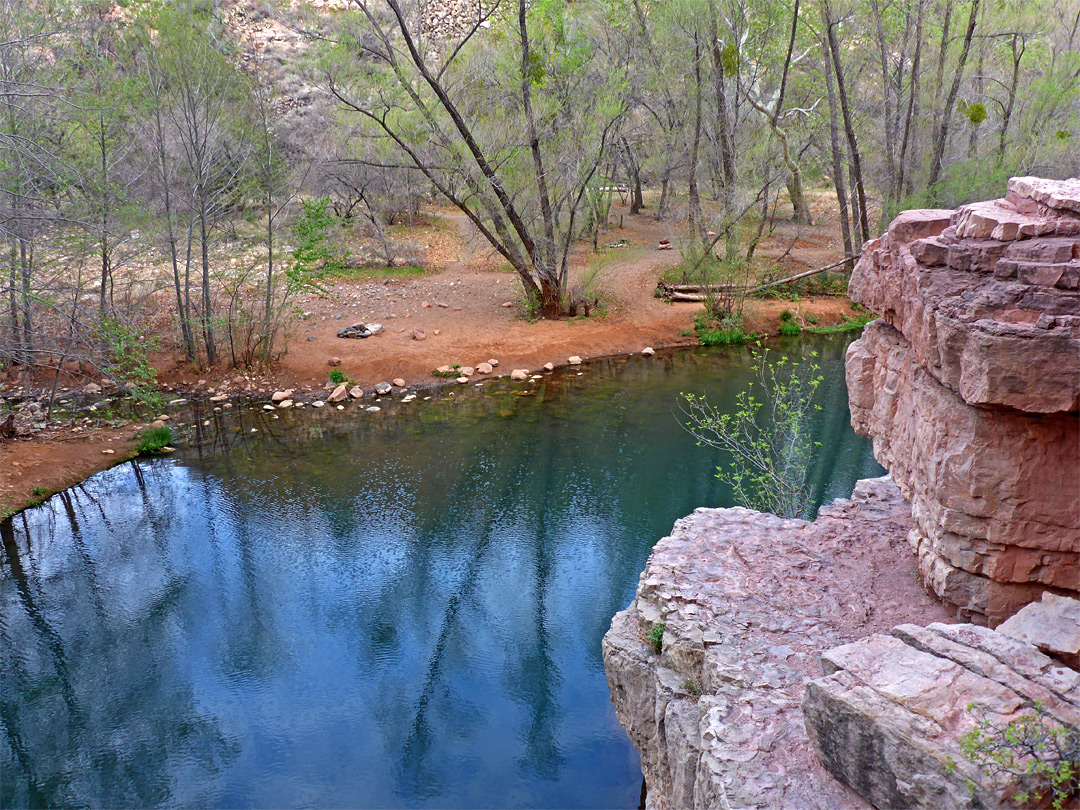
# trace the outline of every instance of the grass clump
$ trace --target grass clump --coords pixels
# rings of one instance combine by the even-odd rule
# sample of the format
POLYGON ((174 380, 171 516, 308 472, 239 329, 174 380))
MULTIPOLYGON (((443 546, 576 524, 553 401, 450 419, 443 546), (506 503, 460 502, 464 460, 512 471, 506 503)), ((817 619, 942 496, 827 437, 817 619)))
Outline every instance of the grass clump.
POLYGON ((171 444, 173 440, 173 435, 170 427, 160 427, 156 428, 150 428, 142 432, 138 443, 135 448, 138 455, 150 455, 158 453, 171 444))
POLYGON ((449 371, 441 371, 437 369, 432 372, 432 375, 439 378, 456 378, 460 373, 461 364, 457 363, 451 365, 449 371))
POLYGON ((846 318, 842 323, 831 326, 815 327, 806 327, 803 331, 813 334, 834 334, 852 331, 861 331, 866 324, 876 319, 877 315, 871 312, 859 313, 854 317, 846 318))
POLYGON ((716 320, 711 319, 702 311, 695 319, 694 331, 702 345, 707 346, 730 345, 740 344, 755 340, 758 336, 745 330, 741 314, 731 314, 716 320))
POLYGON ((794 315, 790 310, 784 310, 780 316, 781 323, 779 329, 780 335, 793 336, 800 334, 803 330, 802 326, 799 324, 794 315))
POLYGON ((331 382, 336 385, 341 385, 352 381, 344 372, 337 368, 333 368, 328 371, 328 376, 331 382))

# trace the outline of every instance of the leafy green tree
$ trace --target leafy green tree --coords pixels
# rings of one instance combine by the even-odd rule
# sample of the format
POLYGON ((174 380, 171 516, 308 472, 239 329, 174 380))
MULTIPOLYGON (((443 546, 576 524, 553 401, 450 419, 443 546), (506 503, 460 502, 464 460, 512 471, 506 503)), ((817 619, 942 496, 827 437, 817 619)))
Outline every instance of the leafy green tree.
POLYGON ((810 431, 810 416, 821 407, 814 403, 814 394, 823 380, 819 366, 811 360, 809 364, 785 357, 770 362, 767 351, 758 354, 756 382, 738 394, 734 412, 721 412, 709 404, 705 396, 683 393, 682 412, 688 418, 684 426, 699 443, 726 451, 731 456, 730 467, 719 467, 716 476, 730 486, 737 501, 744 505, 784 517, 810 517, 812 501, 807 475, 814 447, 810 431))
POLYGON ((565 298, 570 253, 579 231, 578 214, 628 106, 627 64, 604 59, 605 4, 566 4, 552 0, 507 2, 500 0, 484 5, 473 24, 455 41, 429 43, 420 30, 422 15, 397 0, 387 0, 384 7, 358 1, 359 18, 346 19, 323 63, 325 86, 342 104, 369 124, 368 136, 388 139, 443 197, 467 216, 472 225, 517 272, 528 297, 537 300, 545 317, 558 317, 567 305, 565 298))

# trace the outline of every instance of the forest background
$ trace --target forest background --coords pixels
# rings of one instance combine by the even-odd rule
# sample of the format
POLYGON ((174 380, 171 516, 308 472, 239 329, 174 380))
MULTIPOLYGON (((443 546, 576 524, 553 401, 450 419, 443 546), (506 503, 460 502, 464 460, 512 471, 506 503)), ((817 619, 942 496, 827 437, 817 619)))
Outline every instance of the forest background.
MULTIPOLYGON (((0 369, 55 380, 63 373, 108 379, 139 397, 154 392, 151 350, 173 350, 195 368, 268 366, 285 351, 299 296, 320 289, 325 276, 348 266, 413 267, 423 259, 394 229, 415 222, 433 204, 452 206, 520 281, 525 314, 553 318, 589 309, 591 280, 572 272, 571 254, 583 239, 596 246, 617 190, 626 194, 630 212, 680 223, 683 278, 711 285, 744 286, 754 273, 756 248, 780 217, 810 224, 809 188, 829 188, 847 264, 898 210, 998 197, 1009 175, 1080 175, 1080 3, 1075 0, 679 0, 532 0, 291 4, 244 2, 0 2, 0 20, 0 369)), ((707 301, 714 320, 738 319, 740 302, 707 301)))

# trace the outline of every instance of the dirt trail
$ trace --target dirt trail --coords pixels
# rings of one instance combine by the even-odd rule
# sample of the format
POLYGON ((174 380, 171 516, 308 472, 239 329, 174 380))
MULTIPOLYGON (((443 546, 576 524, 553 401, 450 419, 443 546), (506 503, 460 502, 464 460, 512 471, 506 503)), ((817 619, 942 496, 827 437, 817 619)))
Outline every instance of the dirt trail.
MULTIPOLYGON (((615 208, 611 219, 624 225, 605 232, 600 245, 626 240, 628 247, 603 251, 611 266, 601 272, 600 284, 607 313, 598 317, 529 322, 520 313, 521 286, 515 273, 502 269, 502 260, 470 236, 464 216, 441 210, 438 215, 456 228, 459 254, 450 257, 434 275, 385 282, 339 282, 334 286, 335 299, 307 301, 304 308, 311 314, 294 335, 278 369, 279 385, 306 386, 325 383, 329 357, 340 357, 342 370, 363 386, 398 377, 412 384, 431 382, 433 369, 445 364, 473 365, 491 358, 499 359, 501 371, 517 367, 535 369, 546 363, 565 364, 571 354, 584 358, 638 352, 647 347, 697 345, 697 338, 680 333, 690 329, 701 304, 668 304, 653 296, 657 281, 663 271, 680 263, 679 252, 657 250, 660 239, 677 239, 681 230, 679 223, 657 223, 650 215, 634 216, 615 208), (336 338, 338 329, 359 321, 382 323, 385 333, 362 341, 336 338), (417 330, 426 336, 421 341, 413 338, 417 330)), ((840 298, 797 302, 752 301, 749 314, 752 327, 765 330, 783 309, 815 314, 823 324, 836 323, 852 311, 840 298)), ((801 239, 805 246, 793 252, 792 273, 833 259, 836 247, 828 245, 827 232, 816 231, 801 239)), ((592 245, 580 245, 572 262, 571 285, 580 278, 589 260, 592 245)), ((786 242, 774 240, 761 253, 782 252, 786 242)))

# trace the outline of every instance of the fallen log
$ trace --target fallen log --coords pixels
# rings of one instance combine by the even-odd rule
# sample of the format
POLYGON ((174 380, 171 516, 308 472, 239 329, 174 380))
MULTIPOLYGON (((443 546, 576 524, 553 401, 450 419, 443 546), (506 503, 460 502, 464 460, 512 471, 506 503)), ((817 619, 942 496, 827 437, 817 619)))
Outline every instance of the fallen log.
POLYGON ((735 285, 710 285, 674 284, 661 279, 657 286, 661 298, 674 302, 704 302, 710 294, 725 294, 740 293, 744 295, 752 294, 806 278, 835 268, 844 264, 849 260, 845 258, 831 264, 751 287, 742 288, 735 285))

